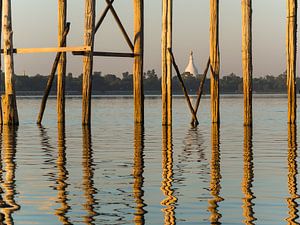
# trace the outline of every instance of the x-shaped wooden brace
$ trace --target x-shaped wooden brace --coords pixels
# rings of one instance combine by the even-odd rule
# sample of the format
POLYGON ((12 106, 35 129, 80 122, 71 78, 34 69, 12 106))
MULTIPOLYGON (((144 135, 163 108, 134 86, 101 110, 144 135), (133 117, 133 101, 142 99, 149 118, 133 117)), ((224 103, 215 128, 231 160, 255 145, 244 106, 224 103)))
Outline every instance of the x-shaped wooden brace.
POLYGON ((95 27, 95 33, 97 32, 105 18, 109 10, 110 10, 118 25, 121 30, 122 33, 128 45, 132 51, 133 53, 134 51, 134 46, 127 33, 125 29, 112 4, 113 4, 114 0, 106 0, 107 5, 95 27))
POLYGON ((197 100, 195 106, 193 107, 189 96, 187 90, 185 86, 178 67, 175 61, 174 55, 173 54, 171 48, 168 48, 168 50, 171 56, 172 62, 173 65, 176 72, 176 74, 181 84, 185 97, 189 107, 190 111, 192 115, 191 125, 194 127, 196 127, 199 123, 197 117, 197 113, 200 103, 201 98, 203 91, 207 73, 210 66, 210 57, 208 60, 204 73, 204 75, 201 81, 198 89, 197 100))

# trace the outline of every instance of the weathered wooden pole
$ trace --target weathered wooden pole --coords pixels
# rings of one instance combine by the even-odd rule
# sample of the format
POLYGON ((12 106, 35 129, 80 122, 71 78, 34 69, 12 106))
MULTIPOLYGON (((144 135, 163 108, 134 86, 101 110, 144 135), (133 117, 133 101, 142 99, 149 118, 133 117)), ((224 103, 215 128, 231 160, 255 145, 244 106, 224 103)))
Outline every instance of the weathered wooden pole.
POLYGON ((4 60, 5 82, 5 95, 2 96, 3 121, 3 124, 17 125, 19 124, 17 108, 15 93, 14 84, 14 72, 13 49, 13 34, 12 30, 11 11, 11 0, 3 0, 2 18, 3 24, 3 36, 4 60))
MULTIPOLYGON (((57 69, 57 122, 60 123, 64 123, 65 121, 65 88, 66 66, 66 53, 61 53, 60 59, 59 62, 57 69)), ((66 45, 66 41, 62 42, 64 38, 64 34, 67 24, 66 25, 67 5, 67 0, 58 0, 58 43, 59 47, 65 47, 66 45), (62 45, 60 44, 63 43, 62 45)))
MULTIPOLYGON (((1 11, 0 20, 0 37, 2 36, 2 0, 0 0, 0 13, 1 11)), ((3 124, 2 106, 2 102, 0 97, 0 125, 3 124)), ((2 67, 1 56, 0 58, 0 85, 2 82, 2 78, 1 80, 2 74, 1 74, 2 72, 2 67)), ((2 48, 2 44, 1 37, 0 40, 0 49, 2 48)))
POLYGON ((133 76, 134 99, 134 119, 135 123, 144 123, 144 104, 143 81, 143 67, 144 45, 144 0, 133 0, 134 6, 134 51, 135 57, 134 55, 133 76))
POLYGON ((95 0, 86 0, 85 3, 85 23, 84 28, 85 26, 84 37, 84 45, 87 46, 91 46, 91 51, 86 53, 83 58, 83 71, 82 92, 82 124, 85 125, 90 125, 91 119, 91 98, 92 82, 93 60, 94 39, 95 19, 95 0))
POLYGON ((162 93, 162 125, 172 125, 172 59, 167 49, 172 48, 172 30, 173 0, 162 0, 162 36, 161 40, 162 62, 162 79, 161 83, 162 93))
POLYGON ((297 0, 287 0, 287 26, 286 37, 287 71, 287 82, 288 104, 288 123, 293 124, 297 123, 296 122, 296 110, 297 106, 296 101, 296 60, 297 38, 297 0))
POLYGON ((211 103, 211 115, 212 123, 219 123, 220 121, 219 104, 219 78, 220 64, 219 41, 219 0, 210 0, 210 52, 211 74, 210 79, 211 85, 210 83, 211 103))
POLYGON ((252 74, 253 70, 252 59, 252 0, 242 0, 242 55, 243 77, 243 81, 244 103, 244 126, 252 126, 252 74))

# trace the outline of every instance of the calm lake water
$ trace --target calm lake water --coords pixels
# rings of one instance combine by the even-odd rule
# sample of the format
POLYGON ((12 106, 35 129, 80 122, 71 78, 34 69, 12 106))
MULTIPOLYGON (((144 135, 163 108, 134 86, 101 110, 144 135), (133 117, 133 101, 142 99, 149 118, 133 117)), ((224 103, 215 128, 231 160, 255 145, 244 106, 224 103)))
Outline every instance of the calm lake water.
POLYGON ((298 224, 298 210, 299 197, 297 188, 299 179, 298 166, 296 127, 289 127, 286 122, 287 100, 283 95, 256 95, 254 99, 254 125, 253 130, 243 127, 243 99, 239 96, 223 96, 221 100, 221 125, 219 130, 210 124, 210 103, 208 98, 203 99, 198 116, 201 125, 195 129, 190 128, 189 122, 191 118, 185 100, 181 98, 174 98, 174 123, 172 128, 162 128, 161 123, 161 98, 149 97, 145 99, 145 127, 134 126, 132 117, 133 113, 132 99, 123 97, 97 97, 93 99, 92 128, 88 129, 81 126, 81 98, 67 98, 66 127, 56 125, 56 101, 52 98, 48 103, 42 127, 37 126, 35 122, 41 98, 18 98, 18 105, 21 124, 18 129, 4 127, 1 135, 0 190, 0 222, 8 224, 154 224, 298 224))

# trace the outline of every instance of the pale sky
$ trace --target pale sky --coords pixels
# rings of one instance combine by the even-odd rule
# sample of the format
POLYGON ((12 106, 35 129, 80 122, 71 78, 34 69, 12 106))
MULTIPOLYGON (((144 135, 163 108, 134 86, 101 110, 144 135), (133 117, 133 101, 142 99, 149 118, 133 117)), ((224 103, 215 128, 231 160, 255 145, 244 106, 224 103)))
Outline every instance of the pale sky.
MULTIPOLYGON (((254 76, 269 75, 277 75, 285 71, 285 40, 286 0, 253 0, 253 56, 254 76)), ((206 63, 209 53, 209 0, 174 0, 173 41, 173 49, 179 68, 183 71, 188 61, 190 49, 194 51, 195 63, 200 73, 206 63)), ((57 0, 21 0, 12 2, 13 14, 14 48, 37 47, 53 47, 57 45, 57 0)), ((241 0, 220 0, 220 40, 221 70, 222 76, 231 73, 241 74, 241 0)), ((155 69, 160 77, 161 19, 161 0, 145 0, 145 63, 144 70, 155 69)), ((111 51, 130 52, 110 12, 96 35, 95 44, 95 51, 111 51)), ((38 74, 49 75, 55 54, 49 53, 42 54, 15 55, 15 73, 20 74, 26 73, 32 75, 38 74)), ((79 46, 83 44, 84 0, 68 0, 68 21, 72 23, 68 39, 68 46, 79 46)), ((94 57, 94 71, 102 71, 103 74, 111 73, 121 76, 124 71, 132 72, 132 59, 94 57)), ((115 0, 114 6, 131 38, 133 33, 133 23, 132 0, 115 0)), ((69 53, 67 71, 76 76, 82 73, 82 58, 69 53)), ((104 0, 97 0, 97 21, 106 4, 104 0)))

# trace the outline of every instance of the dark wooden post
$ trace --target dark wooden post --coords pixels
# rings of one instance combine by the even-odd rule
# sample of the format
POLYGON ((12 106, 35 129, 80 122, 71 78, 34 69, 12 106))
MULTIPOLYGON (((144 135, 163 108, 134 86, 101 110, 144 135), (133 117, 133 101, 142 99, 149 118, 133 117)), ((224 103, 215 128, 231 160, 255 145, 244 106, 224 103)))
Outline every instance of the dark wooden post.
POLYGON ((133 74, 134 102, 134 119, 135 123, 144 123, 144 104, 143 81, 143 66, 144 44, 144 0, 133 0, 134 6, 134 52, 135 56, 134 57, 133 74))
MULTIPOLYGON (((59 62, 57 69, 57 122, 60 123, 64 123, 65 121, 65 87, 66 65, 66 53, 61 53, 60 59, 59 62)), ((59 47, 65 47, 66 45, 66 41, 61 45, 66 27, 67 1, 68 0, 58 0, 58 41, 59 47)))
POLYGON ((211 100, 211 113, 212 123, 219 123, 220 121, 219 104, 219 76, 220 66, 219 43, 219 0, 210 0, 210 52, 211 74, 210 84, 211 100))
POLYGON ((297 106, 296 101, 296 60, 297 38, 297 0, 287 0, 287 29, 286 40, 287 62, 287 81, 288 103, 288 123, 293 124, 297 123, 296 122, 296 110, 297 106))
POLYGON ((83 58, 83 71, 82 92, 82 124, 85 125, 89 125, 91 121, 91 98, 92 82, 93 60, 94 39, 95 19, 95 0, 86 0, 85 3, 85 22, 84 41, 84 45, 87 46, 91 46, 91 51, 85 54, 83 58))
POLYGON ((11 11, 11 0, 3 0, 3 9, 2 13, 3 29, 4 60, 5 82, 5 94, 2 98, 3 120, 3 124, 19 125, 18 116, 17 107, 15 94, 14 81, 14 72, 13 49, 13 34, 12 30, 11 11))

